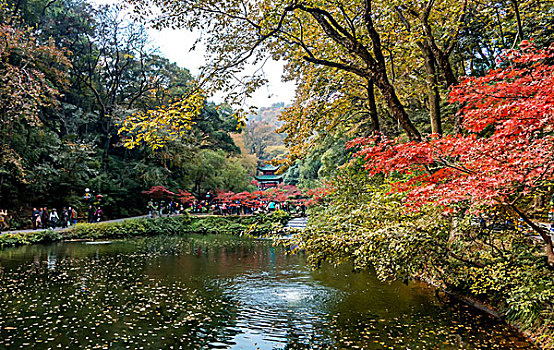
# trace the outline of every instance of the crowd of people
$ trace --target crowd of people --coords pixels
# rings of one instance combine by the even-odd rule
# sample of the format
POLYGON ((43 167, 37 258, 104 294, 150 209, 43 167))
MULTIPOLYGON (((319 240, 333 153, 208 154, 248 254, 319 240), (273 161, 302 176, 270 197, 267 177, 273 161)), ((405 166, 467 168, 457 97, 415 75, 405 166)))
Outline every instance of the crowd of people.
POLYGON ((56 208, 50 210, 46 207, 38 208, 33 208, 32 213, 32 228, 36 230, 37 229, 53 229, 58 227, 65 228, 77 223, 78 214, 76 210, 70 206, 68 207, 64 207, 59 214, 56 208))
MULTIPOLYGON (((46 207, 37 208, 33 207, 31 214, 31 225, 33 230, 44 229, 66 228, 76 224, 81 219, 85 219, 79 217, 77 210, 73 207, 69 206, 67 207, 63 207, 60 212, 55 208, 50 209, 46 207)), ((98 206, 89 205, 88 214, 86 218, 86 222, 91 223, 102 221, 104 214, 102 208, 98 206)), ((4 209, 0 209, 0 232, 9 229, 9 221, 8 210, 4 209)))
MULTIPOLYGON (((38 208, 33 208, 32 213, 32 228, 36 230, 39 229, 45 229, 66 228, 78 223, 79 218, 77 210, 73 207, 69 206, 63 208, 59 214, 56 208, 50 210, 46 207, 38 208)), ((90 204, 88 212, 87 222, 92 223, 102 221, 103 213, 101 207, 96 208, 90 204)))
POLYGON ((255 207, 246 205, 239 201, 235 201, 230 203, 222 202, 224 203, 214 203, 209 208, 214 214, 221 215, 248 215, 260 213, 270 213, 277 210, 281 210, 286 212, 305 215, 306 209, 305 205, 297 202, 296 204, 284 202, 282 203, 274 201, 262 202, 260 206, 255 207))
MULTIPOLYGON (((191 196, 189 202, 184 203, 171 199, 156 201, 150 200, 147 206, 148 218, 176 215, 188 211, 192 213, 201 213, 219 215, 248 215, 262 213, 268 213, 278 210, 304 215, 307 207, 303 201, 293 201, 258 198, 257 200, 242 200, 235 198, 215 198, 208 192, 206 199, 198 200, 191 196)), ((46 229, 66 228, 75 225, 78 221, 92 223, 103 221, 104 213, 101 206, 101 197, 99 194, 96 201, 88 206, 88 211, 86 216, 79 217, 77 210, 73 206, 63 207, 60 212, 55 208, 50 209, 46 207, 32 208, 31 221, 33 230, 46 229)), ((8 230, 8 210, 0 210, 0 231, 8 230)), ((91 203, 92 196, 87 188, 84 199, 91 203)))
POLYGON ((159 202, 149 201, 147 205, 148 217, 151 218, 156 217, 160 217, 164 215, 170 216, 171 215, 177 215, 184 211, 185 209, 184 205, 176 202, 172 200, 168 202, 163 201, 159 202))
POLYGON ((147 204, 148 218, 176 215, 186 211, 199 214, 202 213, 220 215, 248 215, 260 213, 269 213, 278 210, 282 210, 287 212, 305 215, 306 211, 306 206, 302 203, 292 203, 284 202, 282 203, 274 201, 262 202, 261 205, 255 207, 244 204, 240 201, 224 202, 201 200, 195 200, 189 203, 181 204, 172 200, 167 202, 163 200, 159 202, 150 200, 147 204))

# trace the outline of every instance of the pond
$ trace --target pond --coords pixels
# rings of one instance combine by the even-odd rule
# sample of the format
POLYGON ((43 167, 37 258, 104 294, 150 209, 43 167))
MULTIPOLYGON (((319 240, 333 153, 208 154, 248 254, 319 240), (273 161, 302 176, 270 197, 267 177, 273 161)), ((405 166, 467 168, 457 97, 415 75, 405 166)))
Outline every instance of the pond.
POLYGON ((353 273, 348 266, 336 268, 327 266, 312 272, 302 255, 287 255, 269 242, 224 235, 162 236, 112 242, 69 242, 50 245, 34 245, 0 251, 0 348, 32 348, 187 349, 518 349, 535 349, 532 345, 504 324, 461 303, 448 299, 422 284, 380 283, 371 272, 353 273))

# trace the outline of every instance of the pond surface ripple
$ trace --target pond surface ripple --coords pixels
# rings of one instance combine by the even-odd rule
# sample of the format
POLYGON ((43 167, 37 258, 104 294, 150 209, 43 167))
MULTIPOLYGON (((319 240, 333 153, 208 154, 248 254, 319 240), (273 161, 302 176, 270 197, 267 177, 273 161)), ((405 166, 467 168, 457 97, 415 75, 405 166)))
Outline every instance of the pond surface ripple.
POLYGON ((380 283, 372 272, 354 273, 346 266, 337 268, 327 266, 312 272, 301 256, 290 256, 266 242, 221 235, 154 237, 90 245, 80 242, 28 246, 0 251, 0 348, 145 349, 474 349, 535 349, 532 345, 504 324, 457 301, 437 296, 434 290, 421 284, 380 283))

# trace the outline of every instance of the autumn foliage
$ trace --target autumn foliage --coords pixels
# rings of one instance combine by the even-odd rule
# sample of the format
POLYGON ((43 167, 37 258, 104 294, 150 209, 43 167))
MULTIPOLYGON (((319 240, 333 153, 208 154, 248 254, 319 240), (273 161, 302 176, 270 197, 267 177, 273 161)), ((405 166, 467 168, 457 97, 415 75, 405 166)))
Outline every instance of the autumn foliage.
POLYGON ((195 197, 189 192, 188 191, 179 189, 177 195, 178 197, 180 202, 184 204, 191 203, 195 200, 195 197))
MULTIPOLYGON (((152 186, 149 190, 141 192, 145 195, 151 198, 162 199, 168 199, 174 197, 172 196, 177 196, 177 194, 171 191, 170 191, 163 186, 152 186)), ((181 191, 183 190, 178 190, 181 191)))
MULTIPOLYGON (((269 201, 273 201, 279 203, 288 203, 294 205, 308 204, 316 198, 320 199, 323 194, 323 189, 311 190, 303 193, 296 186, 290 185, 282 185, 263 191, 243 192, 237 193, 230 191, 217 191, 217 195, 214 199, 215 203, 221 204, 225 204, 232 207, 239 206, 243 206, 256 209, 265 207, 269 201)), ((191 203, 197 200, 189 191, 179 189, 177 192, 172 192, 162 185, 153 186, 148 190, 141 193, 149 198, 158 199, 172 199, 176 197, 183 204, 191 203)))
MULTIPOLYGON (((554 50, 537 50, 529 42, 522 42, 521 51, 512 51, 505 55, 500 63, 503 68, 491 71, 485 77, 465 79, 450 92, 450 102, 459 104, 460 133, 442 137, 432 135, 420 142, 415 141, 404 143, 381 136, 378 143, 375 138, 357 139, 349 143, 350 147, 361 147, 355 156, 363 159, 367 170, 372 174, 379 173, 391 174, 395 172, 409 174, 411 179, 394 183, 395 191, 407 193, 407 204, 416 207, 429 203, 441 206, 448 210, 459 204, 472 208, 494 205, 502 205, 510 207, 528 223, 532 224, 517 206, 519 201, 552 182, 554 177, 554 66, 547 63, 554 58, 554 50)), ((549 240, 540 229, 534 227, 546 240, 548 246, 549 240)))
POLYGON ((372 173, 386 173, 401 172, 415 175, 407 182, 396 182, 396 190, 408 193, 409 202, 416 205, 434 203, 446 206, 461 202, 473 206, 503 204, 511 204, 554 178, 554 67, 544 63, 545 59, 554 57, 553 51, 537 50, 525 45, 523 52, 513 52, 505 57, 506 68, 495 70, 480 78, 466 78, 450 93, 450 102, 463 105, 459 112, 462 131, 458 134, 441 137, 432 134, 425 141, 404 143, 381 136, 377 144, 374 139, 357 139, 350 143, 350 147, 362 146, 355 156, 364 158, 366 168, 372 173))
POLYGON ((220 204, 224 203, 231 206, 243 205, 250 208, 260 208, 265 207, 268 202, 273 201, 279 203, 283 203, 287 202, 294 205, 302 204, 306 202, 307 193, 302 193, 296 186, 290 185, 280 185, 280 186, 262 191, 245 192, 235 193, 231 191, 227 192, 219 192, 215 199, 220 204))
POLYGON ((19 124, 23 123, 31 127, 36 127, 42 124, 40 117, 43 108, 50 108, 59 106, 60 88, 66 88, 68 83, 67 70, 71 67, 65 51, 57 48, 52 40, 47 43, 42 43, 34 36, 32 28, 25 26, 17 16, 10 14, 4 1, 0 1, 0 17, 2 21, 0 25, 0 167, 7 169, 13 169, 19 179, 24 182, 26 177, 22 157, 13 147, 14 132, 19 124))

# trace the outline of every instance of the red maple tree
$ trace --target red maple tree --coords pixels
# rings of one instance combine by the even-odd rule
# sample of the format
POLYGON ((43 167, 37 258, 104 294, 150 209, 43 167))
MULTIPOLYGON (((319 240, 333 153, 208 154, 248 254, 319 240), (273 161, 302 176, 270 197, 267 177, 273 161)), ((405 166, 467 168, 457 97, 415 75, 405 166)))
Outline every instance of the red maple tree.
POLYGON ((304 204, 309 207, 318 204, 320 204, 323 200, 333 189, 330 184, 325 184, 325 186, 311 189, 306 191, 303 195, 309 199, 302 199, 297 202, 300 204, 304 204))
POLYGON ((231 191, 225 192, 221 191, 217 191, 217 195, 215 198, 215 200, 219 203, 224 203, 228 204, 232 202, 232 198, 235 194, 235 193, 231 191))
POLYGON ((188 191, 179 189, 178 192, 177 197, 178 195, 179 200, 182 204, 186 204, 191 203, 195 200, 195 197, 189 192, 188 191))
POLYGON ((142 191, 142 193, 152 198, 163 198, 167 199, 172 198, 172 197, 178 195, 173 192, 170 191, 160 184, 159 186, 152 186, 149 190, 145 191, 142 191))
POLYGON ((554 58, 554 47, 544 50, 535 49, 529 42, 522 42, 521 50, 508 52, 499 63, 503 68, 490 71, 486 76, 478 78, 465 78, 450 94, 450 102, 462 105, 458 115, 460 122, 459 133, 443 137, 432 135, 420 142, 415 141, 404 143, 382 137, 356 139, 350 143, 349 147, 361 147, 356 156, 364 159, 366 168, 372 173, 406 173, 412 176, 408 182, 396 182, 395 190, 407 193, 407 204, 415 207, 430 203, 442 206, 448 210, 459 204, 476 210, 484 206, 499 205, 508 207, 544 239, 549 264, 554 265, 554 253, 550 235, 532 221, 519 206, 523 199, 551 184, 554 179, 554 66, 547 63, 554 58))

